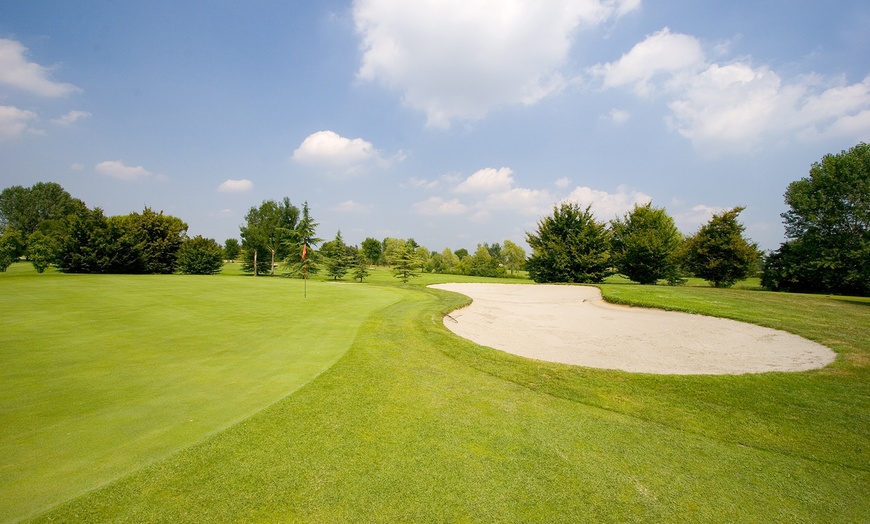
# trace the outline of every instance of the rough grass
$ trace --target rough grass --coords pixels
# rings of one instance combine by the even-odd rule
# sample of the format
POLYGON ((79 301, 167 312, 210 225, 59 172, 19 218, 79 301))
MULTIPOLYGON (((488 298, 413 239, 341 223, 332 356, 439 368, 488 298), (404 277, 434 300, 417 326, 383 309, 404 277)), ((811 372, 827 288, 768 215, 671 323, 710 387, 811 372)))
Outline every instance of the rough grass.
MULTIPOLYGON (((711 288, 604 287, 607 296, 722 314, 741 314, 758 322, 830 340, 840 355, 834 366, 814 372, 729 376, 667 376, 623 373, 531 361, 475 345, 450 334, 441 323, 442 314, 466 302, 465 297, 420 286, 443 278, 426 276, 407 286, 392 286, 402 299, 368 315, 349 350, 333 367, 291 395, 225 431, 42 515, 37 522, 764 522, 865 522, 870 511, 870 402, 866 358, 870 351, 866 330, 869 312, 864 302, 812 296, 804 309, 796 311, 791 296, 757 292, 755 298, 711 288), (819 309, 840 308, 825 318, 819 309)), ((373 290, 386 288, 378 284, 358 287, 373 290)))

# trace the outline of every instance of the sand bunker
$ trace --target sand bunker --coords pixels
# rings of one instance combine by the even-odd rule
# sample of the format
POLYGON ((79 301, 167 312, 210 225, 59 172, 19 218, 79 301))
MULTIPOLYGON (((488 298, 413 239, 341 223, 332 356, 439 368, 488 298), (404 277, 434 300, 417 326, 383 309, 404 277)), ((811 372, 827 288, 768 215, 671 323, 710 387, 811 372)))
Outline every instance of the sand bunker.
POLYGON ((826 347, 793 334, 736 321, 705 316, 651 309, 612 305, 603 301, 597 288, 585 286, 511 284, 439 284, 431 287, 462 293, 473 299, 471 306, 453 312, 443 321, 452 332, 479 344, 533 359, 592 367, 661 374, 735 374, 777 371, 804 371, 823 367, 835 360, 835 353, 826 347))

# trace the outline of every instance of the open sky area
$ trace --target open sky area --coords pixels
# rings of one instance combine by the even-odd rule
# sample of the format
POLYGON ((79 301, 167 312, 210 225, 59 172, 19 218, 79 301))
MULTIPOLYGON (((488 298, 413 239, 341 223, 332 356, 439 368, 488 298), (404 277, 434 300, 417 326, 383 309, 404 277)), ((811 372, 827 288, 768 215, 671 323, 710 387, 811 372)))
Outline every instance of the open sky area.
POLYGON ((775 249, 783 239, 783 194, 788 183, 807 175, 812 162, 870 139, 870 4, 864 0, 709 0, 607 0, 277 1, 137 1, 90 2, 0 0, 0 187, 51 181, 110 216, 150 208, 183 218, 191 234, 223 240, 237 237, 247 209, 269 199, 309 202, 321 238, 331 239, 339 229, 347 243, 357 244, 367 237, 411 237, 431 250, 467 248, 508 239, 525 245, 525 234, 559 202, 570 199, 591 207, 600 220, 610 220, 642 201, 667 209, 683 233, 692 233, 716 211, 741 205, 748 236, 765 249, 775 249))

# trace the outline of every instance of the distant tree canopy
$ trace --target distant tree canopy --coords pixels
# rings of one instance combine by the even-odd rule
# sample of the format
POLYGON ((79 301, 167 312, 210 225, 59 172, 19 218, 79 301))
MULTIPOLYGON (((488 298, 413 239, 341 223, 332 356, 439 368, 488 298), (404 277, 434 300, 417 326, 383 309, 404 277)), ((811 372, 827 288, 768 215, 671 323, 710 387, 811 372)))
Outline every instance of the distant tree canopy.
POLYGON ((223 255, 226 260, 234 260, 238 258, 241 251, 241 247, 239 241, 235 238, 226 239, 223 249, 224 252, 223 255))
POLYGON ((224 250, 215 240, 198 235, 195 237, 185 239, 182 243, 178 252, 177 261, 177 269, 181 274, 204 275, 216 274, 221 271, 223 264, 223 258, 224 250))
POLYGON ((320 252, 324 259, 326 274, 334 280, 342 279, 350 270, 357 260, 356 253, 356 249, 346 245, 341 235, 340 230, 332 241, 326 242, 321 246, 320 252))
POLYGON ((141 213, 106 218, 99 207, 72 216, 64 234, 59 238, 55 263, 60 271, 75 273, 125 273, 129 274, 158 273, 174 273, 179 248, 186 237, 187 225, 176 217, 157 213, 148 208, 141 213))
POLYGON ((762 283, 767 289, 801 292, 822 292, 870 296, 870 144, 860 143, 847 151, 827 155, 811 166, 809 176, 791 183, 785 193, 785 201, 789 208, 783 215, 787 241, 766 259, 762 283))
POLYGON ((246 224, 240 227, 244 257, 242 266, 244 271, 256 274, 265 274, 274 275, 275 262, 284 260, 290 252, 297 234, 296 229, 299 219, 300 209, 291 204, 289 198, 285 197, 281 202, 270 200, 263 201, 259 207, 251 207, 245 218, 246 224))
POLYGON ((611 221, 611 247, 613 263, 617 270, 631 280, 643 284, 654 284, 661 279, 668 279, 673 282, 679 277, 679 266, 677 255, 683 239, 673 220, 663 209, 653 208, 651 203, 636 206, 622 218, 611 221))
POLYGON ((526 264, 530 277, 537 282, 599 283, 608 275, 609 257, 609 234, 605 224, 596 221, 589 206, 582 210, 578 203, 566 202, 555 207, 552 215, 540 220, 536 232, 527 234, 527 241, 533 251, 526 264))
POLYGON ((67 217, 84 211, 86 207, 82 201, 74 198, 57 183, 38 182, 28 189, 21 186, 14 186, 4 189, 0 194, 0 230, 11 229, 19 231, 25 239, 40 228, 46 222, 63 220, 67 217))
POLYGON ((692 236, 687 239, 683 247, 682 257, 686 266, 695 276, 705 279, 716 287, 729 287, 740 280, 746 279, 757 271, 757 265, 760 255, 757 245, 743 237, 744 227, 736 219, 745 208, 737 207, 732 209, 716 214, 692 236))

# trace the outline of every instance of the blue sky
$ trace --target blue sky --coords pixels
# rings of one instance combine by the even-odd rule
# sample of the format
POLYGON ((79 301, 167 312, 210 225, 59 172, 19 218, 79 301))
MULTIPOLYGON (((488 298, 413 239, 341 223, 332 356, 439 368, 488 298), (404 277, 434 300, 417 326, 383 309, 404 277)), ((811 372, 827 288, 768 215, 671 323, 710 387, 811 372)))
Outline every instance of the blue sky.
POLYGON ((0 0, 0 185, 4 187, 54 180, 83 201, 112 215, 150 208, 180 217, 189 224, 189 233, 223 240, 237 236, 247 210, 269 198, 309 203, 321 237, 331 239, 338 230, 353 245, 368 237, 412 237, 432 251, 509 240, 524 244, 525 236, 559 202, 570 199, 591 207, 600 220, 610 220, 642 201, 667 209, 684 233, 692 233, 716 211, 741 205, 748 236, 768 250, 782 242, 783 194, 788 183, 807 175, 812 163, 870 138, 870 5, 865 1, 708 1, 576 0, 330 1, 89 2, 0 0))

